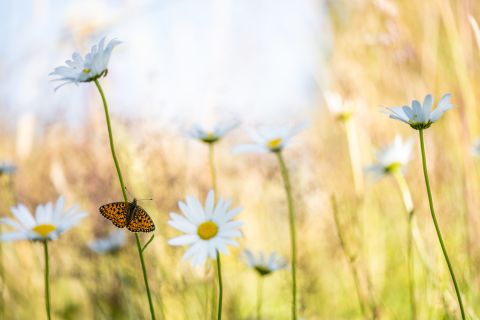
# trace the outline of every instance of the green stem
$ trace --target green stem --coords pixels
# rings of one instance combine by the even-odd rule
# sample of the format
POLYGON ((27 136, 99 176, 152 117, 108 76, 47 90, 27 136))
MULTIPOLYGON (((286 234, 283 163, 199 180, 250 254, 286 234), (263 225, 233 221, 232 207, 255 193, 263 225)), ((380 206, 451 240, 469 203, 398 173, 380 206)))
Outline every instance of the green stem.
POLYGON ((424 140, 423 129, 420 129, 419 132, 421 149, 422 157, 422 162, 424 175, 428 197, 430 210, 432 218, 441 248, 449 270, 455 290, 461 313, 462 319, 465 320, 466 318, 462 300, 460 292, 454 272, 446 249, 440 229, 437 220, 434 209, 432 195, 429 180, 427 168, 424 140))
POLYGON ((152 320, 155 320, 155 314, 149 286, 146 268, 144 260, 143 253, 138 233, 135 233, 136 242, 141 264, 143 275, 146 290, 150 309, 151 316, 152 320))
POLYGON ((119 180, 124 200, 127 204, 128 199, 124 182, 122 174, 116 154, 113 140, 113 136, 112 131, 107 102, 102 88, 98 80, 99 79, 94 80, 94 81, 99 92, 101 96, 104 108, 105 116, 108 130, 109 140, 110 147, 112 156, 115 166, 119 180))
POLYGON ((332 205, 332 209, 334 220, 335 225, 341 248, 344 254, 347 259, 349 267, 353 277, 356 291, 361 313, 366 320, 368 318, 365 306, 363 295, 361 290, 359 273, 356 266, 355 261, 355 256, 350 253, 346 245, 345 238, 341 226, 338 215, 338 208, 336 200, 333 194, 331 198, 332 205))
POLYGON ((153 241, 155 234, 152 234, 152 235, 148 241, 144 244, 141 250, 143 252, 144 252, 149 244, 153 241))
POLYGON ((215 159, 214 147, 214 143, 210 143, 208 144, 209 148, 209 165, 210 169, 211 179, 212 188, 215 194, 216 197, 217 195, 217 187, 216 174, 214 158, 215 159))
MULTIPOLYGON (((112 156, 115 166, 119 180, 123 196, 125 203, 128 203, 128 199, 124 182, 123 178, 115 150, 111 125, 108 108, 107 102, 102 88, 97 78, 94 81, 97 88, 101 96, 104 108, 106 121, 108 130, 109 140, 110 147, 112 156)), ((155 315, 151 296, 149 287, 147 274, 142 251, 142 248, 138 234, 139 233, 135 233, 136 241, 141 264, 142 268, 145 285, 150 309, 151 319, 155 320, 155 315)))
MULTIPOLYGON (((214 191, 215 197, 218 197, 217 192, 217 180, 216 176, 215 157, 215 142, 210 142, 212 143, 208 143, 209 153, 209 165, 211 180, 212 190, 214 191)), ((212 319, 215 319, 215 311, 219 310, 215 310, 216 296, 215 286, 213 282, 211 296, 211 307, 212 311, 211 314, 212 319)), ((206 285, 208 291, 210 281, 207 280, 206 285)), ((207 303, 206 312, 208 315, 208 305, 207 303)), ((208 299, 208 293, 205 298, 208 299)), ((214 277, 210 280, 214 281, 214 277)), ((208 276, 208 273, 205 274, 208 276)), ((208 267, 207 270, 208 272, 208 267)))
POLYGON ((287 198, 288 205, 289 225, 290 229, 291 247, 291 257, 292 291, 292 307, 291 311, 292 319, 295 320, 297 319, 297 309, 296 305, 297 295, 296 270, 297 259, 296 246, 296 237, 295 214, 295 208, 294 210, 292 191, 289 175, 289 173, 284 160, 283 155, 281 151, 277 151, 276 153, 279 163, 282 176, 284 181, 284 185, 287 198))
POLYGON ((407 219, 407 268, 409 287, 410 305, 411 315, 411 319, 417 319, 417 311, 415 293, 415 278, 413 250, 413 225, 414 209, 412 197, 407 183, 405 179, 404 175, 400 169, 395 169, 392 173, 398 185, 401 192, 403 201, 408 215, 407 219))
POLYGON ((50 300, 49 276, 49 263, 48 244, 48 240, 44 240, 43 243, 44 247, 45 265, 45 304, 46 308, 47 318, 49 320, 51 319, 50 300))
POLYGON ((256 318, 257 320, 261 320, 261 314, 263 295, 263 276, 258 276, 257 285, 257 297, 256 314, 256 318))
POLYGON ((218 308, 217 319, 220 320, 222 319, 222 312, 223 292, 223 284, 222 280, 221 267, 220 254, 217 250, 217 255, 216 259, 217 269, 218 285, 219 289, 218 304, 218 308))

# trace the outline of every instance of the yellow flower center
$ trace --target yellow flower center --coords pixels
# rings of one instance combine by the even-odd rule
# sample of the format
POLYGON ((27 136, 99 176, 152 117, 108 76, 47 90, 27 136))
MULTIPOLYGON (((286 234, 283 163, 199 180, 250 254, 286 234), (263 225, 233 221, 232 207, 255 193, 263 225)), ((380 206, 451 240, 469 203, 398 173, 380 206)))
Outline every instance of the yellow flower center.
POLYGON ((386 167, 385 166, 385 170, 387 173, 391 173, 396 172, 396 171, 401 169, 402 165, 401 163, 395 162, 393 163, 392 163, 386 167))
POLYGON ((90 68, 86 68, 82 70, 83 73, 88 74, 92 71, 91 70, 90 68))
POLYGON ((274 150, 278 150, 281 145, 283 141, 283 139, 281 138, 276 138, 269 141, 268 141, 267 145, 269 149, 274 150))
POLYGON ((342 122, 346 122, 350 120, 352 118, 353 112, 349 111, 346 111, 342 112, 337 115, 337 119, 342 122))
POLYGON ((41 236, 45 238, 52 232, 56 230, 56 226, 51 224, 41 224, 36 226, 32 229, 32 230, 41 236))
POLYGON ((200 238, 204 240, 208 240, 216 236, 218 232, 218 225, 211 221, 207 221, 205 222, 204 222, 198 226, 197 233, 200 238))

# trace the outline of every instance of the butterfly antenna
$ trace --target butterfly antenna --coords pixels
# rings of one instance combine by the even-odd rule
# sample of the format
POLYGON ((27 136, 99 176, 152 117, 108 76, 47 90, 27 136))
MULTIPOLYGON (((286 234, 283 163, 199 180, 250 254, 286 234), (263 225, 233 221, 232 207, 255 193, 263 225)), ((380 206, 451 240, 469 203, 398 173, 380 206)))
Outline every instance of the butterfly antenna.
POLYGON ((137 199, 137 201, 151 201, 154 199, 152 198, 145 198, 141 199, 137 199))

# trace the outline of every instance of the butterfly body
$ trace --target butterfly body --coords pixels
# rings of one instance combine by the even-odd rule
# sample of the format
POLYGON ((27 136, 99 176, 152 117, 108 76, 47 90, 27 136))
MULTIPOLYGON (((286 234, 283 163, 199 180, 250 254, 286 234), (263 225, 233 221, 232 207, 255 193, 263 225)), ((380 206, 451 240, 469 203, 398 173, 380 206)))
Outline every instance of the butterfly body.
POLYGON ((111 221, 116 227, 121 228, 125 227, 132 232, 151 232, 155 230, 155 226, 151 218, 143 208, 137 205, 136 198, 131 202, 116 202, 103 205, 99 208, 100 213, 106 218, 111 221))
POLYGON ((133 201, 129 203, 128 204, 127 212, 126 217, 126 225, 127 225, 134 219, 135 215, 138 210, 139 206, 137 204, 137 200, 135 199, 133 199, 133 201))

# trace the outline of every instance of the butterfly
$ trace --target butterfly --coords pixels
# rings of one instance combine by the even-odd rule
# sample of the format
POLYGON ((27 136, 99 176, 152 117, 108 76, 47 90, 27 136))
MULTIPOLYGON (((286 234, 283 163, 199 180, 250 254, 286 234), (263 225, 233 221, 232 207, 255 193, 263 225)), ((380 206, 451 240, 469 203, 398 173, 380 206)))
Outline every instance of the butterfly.
POLYGON ((103 205, 99 208, 99 212, 106 218, 111 221, 116 227, 121 228, 125 227, 132 232, 151 232, 155 230, 155 226, 153 221, 151 218, 143 208, 137 205, 137 200, 134 198, 132 202, 115 202, 103 205))

